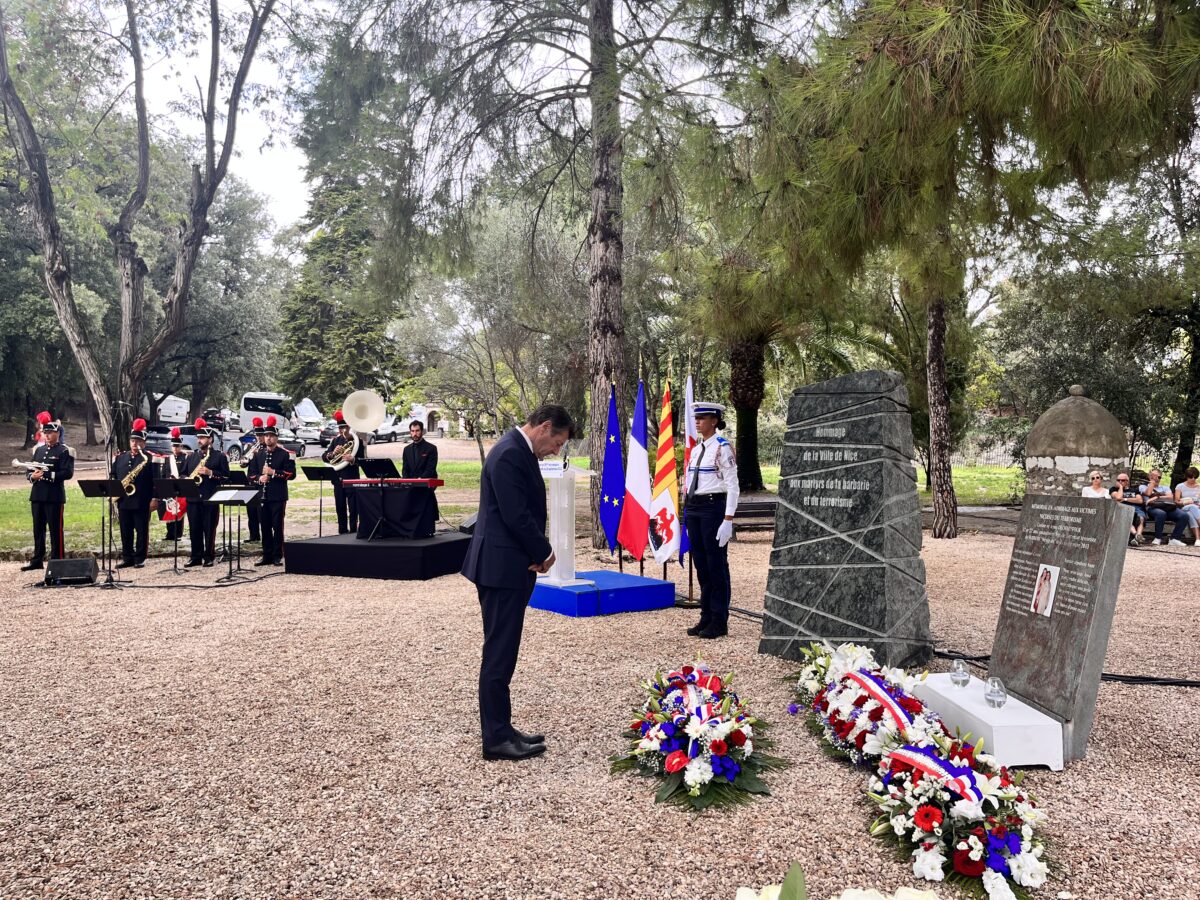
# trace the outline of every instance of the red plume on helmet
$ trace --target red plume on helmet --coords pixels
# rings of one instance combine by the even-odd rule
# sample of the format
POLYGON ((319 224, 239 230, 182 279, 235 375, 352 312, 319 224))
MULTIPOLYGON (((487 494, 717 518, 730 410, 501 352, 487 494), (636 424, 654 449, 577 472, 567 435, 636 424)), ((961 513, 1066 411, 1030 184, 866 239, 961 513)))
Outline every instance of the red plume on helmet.
POLYGON ((276 427, 277 423, 277 419, 274 415, 270 415, 266 420, 265 425, 267 427, 276 427))
POLYGON ((144 431, 147 427, 147 421, 143 418, 138 418, 133 421, 132 426, 132 431, 144 431))
POLYGON ((39 425, 44 425, 49 424, 52 420, 50 413, 46 411, 43 411, 37 414, 36 419, 39 425))
POLYGON ((176 426, 171 429, 170 434, 171 438, 181 438, 182 434, 180 427, 176 426))
POLYGON ((336 422, 340 423, 344 423, 344 416, 342 411, 343 410, 339 409, 334 412, 334 418, 336 422))
POLYGON ((259 428, 263 427, 263 419, 260 417, 254 417, 252 420, 252 428, 259 428))
POLYGON ((197 431, 203 429, 207 429, 208 424, 204 418, 197 418, 195 421, 194 426, 197 431))

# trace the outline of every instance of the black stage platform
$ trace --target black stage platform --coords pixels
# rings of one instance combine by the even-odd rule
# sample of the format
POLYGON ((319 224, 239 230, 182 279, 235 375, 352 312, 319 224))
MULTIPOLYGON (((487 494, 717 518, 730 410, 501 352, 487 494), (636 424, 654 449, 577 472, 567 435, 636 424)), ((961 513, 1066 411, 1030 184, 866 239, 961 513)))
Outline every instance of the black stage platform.
POLYGON ((301 540, 285 540, 285 572, 293 574, 320 575, 405 580, 427 580, 460 571, 471 536, 457 532, 445 532, 423 539, 386 538, 368 541, 358 539, 354 533, 301 540))

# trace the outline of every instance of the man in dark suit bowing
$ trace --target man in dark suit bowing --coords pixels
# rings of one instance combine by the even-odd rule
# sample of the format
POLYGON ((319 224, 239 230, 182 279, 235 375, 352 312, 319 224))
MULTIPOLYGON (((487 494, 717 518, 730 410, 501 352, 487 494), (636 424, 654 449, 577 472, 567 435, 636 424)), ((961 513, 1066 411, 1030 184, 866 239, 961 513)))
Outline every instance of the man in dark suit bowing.
POLYGON ((488 454, 482 470, 480 508, 461 574, 476 584, 482 613, 484 639, 479 679, 479 698, 484 758, 518 760, 542 754, 546 748, 542 734, 526 734, 512 727, 509 685, 516 665, 525 613, 538 573, 548 572, 556 559, 545 534, 547 518, 545 489, 537 460, 558 455, 575 426, 565 407, 544 404, 532 413, 525 424, 506 433, 488 454))

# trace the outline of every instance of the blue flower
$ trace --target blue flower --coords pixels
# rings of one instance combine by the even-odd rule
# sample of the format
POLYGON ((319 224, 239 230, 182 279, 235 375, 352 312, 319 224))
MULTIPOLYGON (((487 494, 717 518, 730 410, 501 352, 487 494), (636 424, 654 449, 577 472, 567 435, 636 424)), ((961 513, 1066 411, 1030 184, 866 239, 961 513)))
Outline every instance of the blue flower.
POLYGON ((796 715, 799 711, 800 707, 795 703, 791 703, 787 708, 787 712, 791 715, 796 715))
POLYGON ((676 728, 671 722, 665 722, 660 725, 660 728, 665 736, 669 738, 675 734, 676 728))
POLYGON ((1013 831, 1009 831, 1007 839, 1007 849, 1011 855, 1018 855, 1021 851, 1021 845, 1022 843, 1020 834, 1013 831))
POLYGON ((730 758, 726 757, 725 756, 726 762, 724 767, 726 776, 732 782, 737 776, 741 770, 741 766, 730 758))
POLYGON ((1007 877, 1011 875, 1007 858, 995 852, 989 852, 987 857, 986 864, 988 868, 1001 874, 1007 877))
POLYGON ((643 722, 640 727, 641 733, 643 736, 650 730, 651 726, 649 722, 643 722))

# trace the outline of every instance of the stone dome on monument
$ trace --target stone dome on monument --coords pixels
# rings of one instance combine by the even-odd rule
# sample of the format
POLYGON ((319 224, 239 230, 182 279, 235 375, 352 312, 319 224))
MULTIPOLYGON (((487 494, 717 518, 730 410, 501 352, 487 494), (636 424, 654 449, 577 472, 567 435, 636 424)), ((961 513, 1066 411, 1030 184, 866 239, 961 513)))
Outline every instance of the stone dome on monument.
POLYGON ((1085 396, 1082 385, 1071 385, 1068 396, 1050 407, 1033 425, 1026 440, 1025 459, 1028 493, 1077 494, 1089 484, 1088 473, 1092 470, 1100 470, 1106 487, 1112 483, 1118 471, 1126 467, 1128 447, 1125 429, 1113 414, 1099 403, 1085 396))

